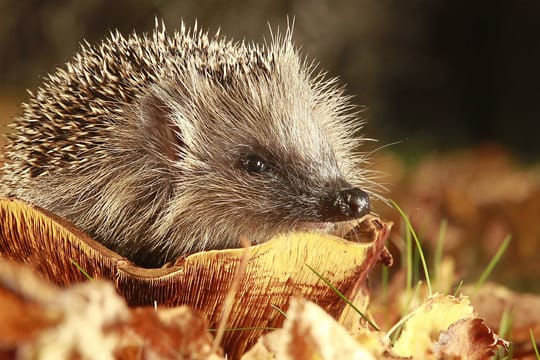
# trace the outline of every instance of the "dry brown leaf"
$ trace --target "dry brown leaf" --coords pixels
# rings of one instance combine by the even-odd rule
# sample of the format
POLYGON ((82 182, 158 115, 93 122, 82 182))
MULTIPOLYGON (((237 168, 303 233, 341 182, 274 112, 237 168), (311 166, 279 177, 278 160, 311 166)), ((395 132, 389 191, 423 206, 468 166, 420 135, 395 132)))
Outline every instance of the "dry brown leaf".
POLYGON ((456 298, 448 295, 434 295, 412 313, 405 322, 403 331, 392 349, 395 354, 406 357, 410 356, 416 359, 486 359, 493 355, 498 346, 502 345, 507 351, 508 343, 500 338, 476 316, 474 309, 470 305, 467 297, 456 298))
POLYGON ((467 298, 456 298, 446 295, 434 295, 410 314, 403 327, 403 331, 392 349, 395 354, 405 357, 411 356, 414 358, 432 358, 434 342, 438 339, 441 332, 447 330, 451 324, 462 319, 471 319, 475 317, 474 310, 470 305, 467 298))
POLYGON ((489 360, 495 353, 498 346, 503 346, 506 350, 509 344, 498 336, 488 327, 484 323, 482 319, 474 318, 476 319, 465 319, 459 320, 451 325, 448 330, 440 333, 439 340, 433 345, 434 354, 436 359, 454 359, 489 360))
MULTIPOLYGON (((17 200, 0 199, 0 254, 5 257, 25 262, 39 271, 45 277, 63 286, 86 280, 85 275, 72 263, 75 262, 93 277, 114 280, 117 289, 131 306, 156 304, 170 306, 185 304, 201 311, 208 317, 210 328, 216 328, 222 317, 223 301, 237 272, 244 249, 217 250, 198 253, 178 260, 174 265, 158 269, 145 269, 138 267, 99 244, 68 222, 50 213, 17 200)), ((234 358, 242 353, 264 333, 266 327, 279 327, 283 322, 283 317, 273 306, 286 310, 291 296, 298 295, 317 302, 330 315, 337 318, 347 305, 304 264, 309 264, 351 299, 355 298, 355 292, 362 288, 371 270, 380 259, 391 225, 375 217, 369 216, 356 227, 354 232, 361 235, 355 243, 335 236, 319 234, 299 234, 280 236, 265 243, 250 248, 250 255, 237 292, 226 327, 230 329, 249 328, 248 330, 226 332, 222 344, 228 355, 234 358)))
POLYGON ((95 281, 76 285, 67 289, 62 289, 47 284, 30 271, 27 267, 0 259, 0 315, 0 358, 11 359, 52 359, 56 360, 73 359, 171 359, 186 358, 223 359, 217 354, 211 353, 211 338, 208 333, 205 319, 202 315, 186 307, 171 309, 136 308, 130 310, 111 284, 103 281, 95 281))
POLYGON ((362 342, 356 340, 342 327, 319 307, 313 303, 302 299, 292 299, 287 318, 282 329, 266 335, 258 342, 256 346, 243 356, 241 360, 262 360, 266 359, 293 360, 310 360, 314 359, 327 360, 341 359, 360 360, 371 360, 380 359, 385 349, 375 333, 366 332, 361 336, 362 342))
MULTIPOLYGON (((506 311, 509 316, 511 325, 508 336, 512 339, 513 347, 513 354, 517 357, 533 353, 532 343, 530 336, 530 330, 532 330, 536 340, 540 342, 540 295, 532 294, 523 294, 517 293, 501 285, 489 282, 485 284, 476 292, 475 296, 471 298, 471 302, 477 311, 480 317, 484 318, 487 325, 494 329, 498 329, 501 322, 502 315, 506 311)), ((464 287, 464 293, 472 292, 471 287, 464 287)))

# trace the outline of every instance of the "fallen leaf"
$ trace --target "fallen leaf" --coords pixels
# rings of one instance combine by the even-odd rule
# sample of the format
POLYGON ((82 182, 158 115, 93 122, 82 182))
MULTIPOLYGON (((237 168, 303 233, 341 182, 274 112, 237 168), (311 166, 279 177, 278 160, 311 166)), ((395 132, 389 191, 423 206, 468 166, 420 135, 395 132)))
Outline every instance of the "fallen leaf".
POLYGON ((434 343, 438 338, 440 333, 448 329, 451 324, 463 319, 471 319, 475 317, 474 309, 469 305, 469 301, 466 297, 457 298, 447 295, 436 294, 431 297, 423 304, 413 311, 404 323, 402 332, 392 349, 395 354, 405 357, 411 356, 414 358, 427 358, 432 356, 434 343))
POLYGON ((499 337, 488 327, 484 323, 482 319, 475 318, 473 319, 461 319, 454 323, 445 331, 441 332, 439 339, 433 346, 435 359, 457 359, 486 360, 490 359, 495 353, 498 346, 503 346, 507 351, 509 343, 499 337))
POLYGON ((266 359, 293 360, 310 360, 314 359, 327 360, 341 359, 356 360, 371 360, 380 359, 385 348, 375 333, 368 332, 361 336, 362 342, 357 341, 341 326, 318 306, 311 302, 296 298, 291 300, 291 304, 282 329, 266 335, 260 340, 256 346, 243 356, 241 360, 262 360, 266 359))
POLYGON ((185 358, 224 359, 219 354, 211 352, 212 346, 212 339, 208 332, 205 318, 199 313, 185 306, 172 309, 160 308, 129 308, 125 302, 116 292, 112 284, 102 280, 83 283, 64 289, 48 284, 23 265, 12 263, 0 258, 0 343, 0 359, 52 359, 56 360, 87 359, 174 359, 185 358))
MULTIPOLYGON (((478 289, 475 296, 471 297, 471 302, 481 317, 484 318, 487 325, 494 329, 498 329, 501 322, 503 313, 507 312, 510 319, 511 328, 508 331, 508 338, 512 339, 513 349, 514 356, 518 357, 533 353, 530 331, 532 330, 536 340, 540 342, 540 295, 527 293, 517 293, 506 287, 492 282, 488 282, 478 289)), ((466 294, 472 291, 472 287, 464 287, 463 292, 466 294)))

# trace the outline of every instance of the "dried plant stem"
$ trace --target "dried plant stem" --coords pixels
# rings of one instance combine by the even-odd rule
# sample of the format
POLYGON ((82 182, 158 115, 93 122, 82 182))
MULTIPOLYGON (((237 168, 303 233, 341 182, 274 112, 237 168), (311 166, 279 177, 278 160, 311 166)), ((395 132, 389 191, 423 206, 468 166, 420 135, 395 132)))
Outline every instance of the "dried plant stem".
POLYGON ((228 319, 231 313, 235 297, 237 293, 240 282, 246 270, 248 261, 251 254, 251 245, 247 239, 243 238, 240 241, 245 249, 241 258, 235 275, 232 280, 230 288, 227 293, 223 302, 222 315, 214 340, 211 353, 215 353, 219 347, 225 331, 228 319))

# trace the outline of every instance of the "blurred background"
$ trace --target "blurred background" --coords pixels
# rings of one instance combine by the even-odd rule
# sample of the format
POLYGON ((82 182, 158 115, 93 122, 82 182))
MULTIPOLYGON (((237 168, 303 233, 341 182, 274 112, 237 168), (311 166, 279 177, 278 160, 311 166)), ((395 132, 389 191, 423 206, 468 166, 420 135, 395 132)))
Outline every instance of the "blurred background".
MULTIPOLYGON (((308 58, 315 59, 333 76, 339 76, 356 103, 366 107, 361 116, 367 119, 366 136, 380 140, 372 148, 389 145, 385 151, 376 151, 373 167, 389 174, 382 180, 389 188, 387 195, 397 200, 411 215, 411 219, 429 245, 435 243, 443 221, 448 221, 445 253, 453 255, 463 277, 472 279, 482 271, 508 232, 515 236, 495 278, 513 287, 536 291, 540 289, 537 278, 540 268, 537 256, 540 252, 540 181, 538 161, 540 157, 540 30, 540 2, 522 0, 501 2, 441 0, 382 1, 378 0, 278 0, 240 1, 208 0, 190 1, 158 0, 80 1, 0 0, 0 121, 8 122, 17 114, 20 102, 26 98, 25 89, 37 88, 45 75, 70 59, 83 39, 95 44, 115 27, 124 33, 152 31, 155 17, 163 19, 169 30, 179 27, 182 18, 189 26, 196 20, 212 33, 219 29, 229 38, 259 41, 269 37, 269 28, 286 27, 287 16, 295 19, 294 40, 308 58)), ((394 220, 399 231, 399 216, 386 206, 379 206, 380 213, 394 220)), ((394 241, 398 250, 402 241, 397 230, 394 241)))
POLYGON ((269 34, 268 25, 285 27, 287 15, 295 18, 294 39, 308 57, 316 60, 333 75, 340 77, 357 104, 367 105, 367 135, 381 140, 381 144, 400 141, 395 147, 401 151, 443 150, 484 142, 495 142, 509 148, 521 158, 528 161, 539 158, 540 74, 540 32, 538 28, 540 1, 510 1, 500 2, 437 0, 384 1, 374 0, 273 0, 243 1, 206 0, 194 1, 162 0, 107 1, 85 0, 78 1, 0 0, 0 90, 19 99, 25 98, 24 89, 37 87, 43 76, 68 60, 78 48, 82 38, 94 44, 115 27, 125 33, 133 31, 151 31, 156 16, 163 19, 169 29, 178 27, 182 18, 190 25, 197 19, 202 26, 213 32, 220 28, 228 37, 259 41, 269 34))

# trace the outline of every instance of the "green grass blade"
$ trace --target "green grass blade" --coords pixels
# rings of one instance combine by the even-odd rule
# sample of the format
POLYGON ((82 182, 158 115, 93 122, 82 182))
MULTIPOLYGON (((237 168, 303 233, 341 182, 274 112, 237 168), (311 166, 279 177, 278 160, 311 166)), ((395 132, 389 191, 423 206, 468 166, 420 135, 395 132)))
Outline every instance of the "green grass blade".
POLYGON ((339 291, 336 287, 331 284, 329 280, 324 277, 318 272, 308 264, 305 264, 312 272, 328 286, 344 301, 370 325, 376 330, 380 332, 380 328, 374 323, 360 310, 348 299, 346 298, 344 294, 339 291))
POLYGON ((503 241, 501 245, 492 259, 484 271, 475 285, 472 296, 474 296, 480 288, 485 282, 499 261, 506 250, 512 238, 512 235, 508 234, 503 241))
POLYGON ((410 310, 411 304, 412 302, 418 295, 419 290, 422 283, 421 281, 417 281, 415 288, 414 286, 414 291, 410 290, 412 291, 406 293, 407 295, 405 306, 403 309, 402 313, 402 317, 406 315, 410 310))
POLYGON ((399 336, 400 331, 406 321, 413 316, 415 312, 414 311, 409 313, 404 316, 388 331, 387 332, 385 336, 393 345, 396 341, 399 336))
POLYGON ((412 237, 411 232, 407 227, 405 231, 406 245, 406 267, 407 265, 406 272, 406 291, 409 292, 412 290, 413 270, 413 258, 412 237))
POLYGON ((428 288, 429 296, 432 296, 432 291, 431 282, 427 265, 420 242, 407 216, 399 206, 396 202, 389 198, 389 202, 397 209, 404 221, 407 227, 411 233, 416 243, 418 251, 424 272, 425 280, 426 278, 426 283, 428 288))
POLYGON ((540 360, 540 354, 536 344, 536 342, 532 329, 530 329, 530 335, 534 351, 535 351, 536 359, 539 360, 540 360))
POLYGON ((385 305, 388 301, 389 291, 389 269, 387 266, 383 266, 382 269, 382 296, 383 302, 385 305))
POLYGON ((412 254, 413 255, 412 262, 413 266, 412 264, 413 273, 412 275, 413 279, 413 283, 417 283, 421 281, 420 274, 420 261, 419 252, 413 249, 412 254))
POLYGON ((507 308, 505 308, 502 314, 499 326, 498 335, 502 338, 506 338, 509 333, 512 326, 512 324, 513 316, 512 311, 507 308))
POLYGON ((457 286, 453 294, 454 297, 457 297, 460 290, 462 289, 464 282, 465 281, 461 280, 460 281, 457 286))
POLYGON ((70 259, 70 261, 79 271, 85 275, 85 277, 91 281, 94 279, 78 264, 78 263, 72 259, 70 259))
POLYGON ((442 219, 440 224, 438 237, 437 239, 434 257, 433 274, 436 279, 440 268, 442 260, 443 249, 446 236, 448 222, 446 219, 442 219))
MULTIPOLYGON (((384 306, 384 308, 388 308, 389 298, 389 269, 387 266, 383 266, 381 271, 382 275, 382 302, 384 306)), ((384 324, 387 325, 389 321, 388 318, 389 313, 387 310, 384 314, 384 324)))

